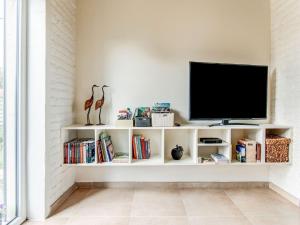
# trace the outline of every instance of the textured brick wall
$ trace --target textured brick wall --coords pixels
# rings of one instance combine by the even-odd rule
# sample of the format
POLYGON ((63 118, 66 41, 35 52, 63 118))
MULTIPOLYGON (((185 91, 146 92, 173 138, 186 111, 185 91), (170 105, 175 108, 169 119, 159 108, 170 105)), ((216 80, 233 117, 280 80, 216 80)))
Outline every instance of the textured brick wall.
POLYGON ((294 126, 294 142, 293 165, 289 167, 275 167, 270 170, 270 181, 274 183, 300 199, 300 114, 300 0, 271 0, 271 35, 272 39, 271 54, 272 59, 273 83, 272 117, 275 123, 286 124, 294 126))
POLYGON ((70 125, 73 121, 73 106, 75 87, 75 46, 76 28, 75 24, 76 14, 76 0, 51 0, 47 2, 47 65, 46 110, 46 122, 47 120, 46 135, 47 146, 46 157, 47 160, 46 165, 46 190, 47 208, 60 197, 74 182, 74 169, 61 167, 63 160, 60 142, 60 128, 65 125, 70 125))

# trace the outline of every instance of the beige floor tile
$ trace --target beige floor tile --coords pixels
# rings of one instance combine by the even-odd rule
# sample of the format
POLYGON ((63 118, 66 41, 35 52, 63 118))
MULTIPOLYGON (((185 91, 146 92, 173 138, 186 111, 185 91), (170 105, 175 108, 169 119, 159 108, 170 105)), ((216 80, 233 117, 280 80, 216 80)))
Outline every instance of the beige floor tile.
POLYGON ((154 200, 152 201, 144 202, 138 201, 140 202, 133 202, 131 213, 131 216, 135 217, 138 216, 147 216, 151 217, 162 216, 186 216, 186 212, 185 211, 184 206, 181 200, 166 201, 154 200))
POLYGON ((67 218, 50 218, 42 222, 27 221, 22 224, 24 225, 66 225, 68 220, 67 218))
POLYGON ((89 192, 90 192, 90 189, 77 189, 61 206, 57 209, 53 216, 53 217, 57 218, 58 216, 59 218, 62 217, 67 218, 75 215, 79 208, 79 206, 80 202, 84 200, 89 192))
POLYGON ((113 202, 130 203, 133 201, 134 191, 133 189, 124 189, 110 188, 106 188, 104 189, 93 189, 89 192, 84 201, 94 201, 109 202, 113 202))
POLYGON ((299 225, 300 223, 300 215, 296 216, 264 216, 248 217, 249 220, 255 225, 299 225))
POLYGON ((300 208, 297 207, 272 191, 264 189, 252 189, 248 190, 235 190, 225 191, 226 193, 234 203, 242 212, 244 215, 251 216, 255 215, 258 216, 285 216, 292 215, 297 216, 300 212, 300 208))
POLYGON ((87 195, 90 191, 90 189, 86 189, 80 188, 78 189, 73 193, 72 194, 68 199, 67 202, 74 203, 72 202, 76 202, 76 203, 86 198, 87 195))
POLYGON ((243 217, 189 217, 189 219, 190 225, 251 225, 251 224, 247 218, 243 217))
POLYGON ((130 215, 132 203, 126 203, 110 202, 112 203, 106 202, 101 202, 103 203, 96 202, 98 203, 92 203, 88 205, 80 206, 75 215, 75 216, 86 217, 129 217, 130 215))
POLYGON ((257 202, 258 199, 265 201, 273 200, 281 202, 287 203, 288 201, 269 189, 259 188, 255 188, 251 189, 233 189, 225 190, 225 192, 229 198, 230 197, 232 200, 239 201, 244 201, 257 202))
POLYGON ((178 190, 176 189, 156 188, 151 188, 147 189, 136 189, 134 193, 134 202, 152 202, 153 200, 168 201, 180 200, 180 195, 178 190))
POLYGON ((186 217, 131 217, 130 220, 129 225, 189 225, 188 218, 186 217))
POLYGON ((242 215, 240 211, 224 192, 220 190, 187 190, 189 189, 180 191, 181 197, 183 201, 186 212, 188 216, 205 217, 241 217, 242 215))
POLYGON ((57 209, 52 216, 54 218, 68 218, 73 216, 76 215, 76 214, 79 209, 79 203, 73 202, 68 202, 70 201, 66 202, 57 209))
POLYGON ((129 217, 97 217, 93 218, 81 217, 73 217, 75 218, 70 218, 66 225, 84 225, 82 224, 89 225, 128 225, 129 223, 129 217))

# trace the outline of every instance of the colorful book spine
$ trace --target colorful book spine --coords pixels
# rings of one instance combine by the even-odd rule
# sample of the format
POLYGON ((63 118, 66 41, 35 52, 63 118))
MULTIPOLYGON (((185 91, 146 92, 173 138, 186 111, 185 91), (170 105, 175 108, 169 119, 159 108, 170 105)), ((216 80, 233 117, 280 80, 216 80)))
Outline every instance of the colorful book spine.
POLYGON ((150 141, 149 139, 145 139, 145 137, 141 135, 133 135, 132 140, 132 153, 133 159, 149 159, 151 155, 150 145, 150 141))
POLYGON ((74 140, 64 143, 64 163, 69 164, 87 163, 91 163, 95 162, 95 144, 93 139, 74 139, 74 140))

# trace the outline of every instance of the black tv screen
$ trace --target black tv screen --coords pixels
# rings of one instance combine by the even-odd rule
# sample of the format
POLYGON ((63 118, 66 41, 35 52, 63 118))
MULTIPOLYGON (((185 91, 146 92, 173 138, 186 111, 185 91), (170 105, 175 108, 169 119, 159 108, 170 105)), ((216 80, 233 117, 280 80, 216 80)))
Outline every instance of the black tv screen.
POLYGON ((205 120, 228 119, 263 119, 267 117, 268 67, 266 66, 245 65, 227 64, 212 63, 190 62, 190 120, 205 120))

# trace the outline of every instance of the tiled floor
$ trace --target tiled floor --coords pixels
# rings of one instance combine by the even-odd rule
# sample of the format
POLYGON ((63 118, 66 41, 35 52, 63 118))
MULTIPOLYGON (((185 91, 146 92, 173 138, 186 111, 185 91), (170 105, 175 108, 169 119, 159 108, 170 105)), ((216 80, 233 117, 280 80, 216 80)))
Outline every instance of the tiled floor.
POLYGON ((211 190, 207 189, 161 189, 157 188, 147 189, 109 189, 78 189, 58 210, 56 214, 43 223, 33 222, 25 222, 26 225, 117 225, 300 225, 300 209, 278 195, 274 192, 268 189, 228 189, 224 190, 216 189, 211 190))

